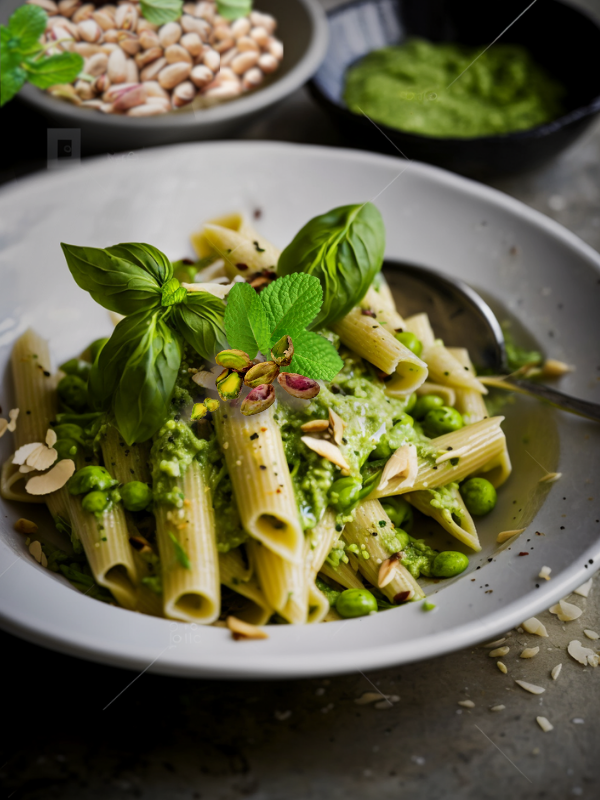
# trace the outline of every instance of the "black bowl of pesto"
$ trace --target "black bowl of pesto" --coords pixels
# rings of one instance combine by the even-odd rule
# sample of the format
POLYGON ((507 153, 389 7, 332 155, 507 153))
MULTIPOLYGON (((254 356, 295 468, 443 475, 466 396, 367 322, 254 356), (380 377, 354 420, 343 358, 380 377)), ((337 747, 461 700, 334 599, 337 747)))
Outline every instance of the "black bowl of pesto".
POLYGON ((309 85, 315 99, 331 114, 348 144, 355 147, 402 155, 408 159, 429 162, 470 176, 487 177, 512 174, 537 168, 571 145, 583 132, 600 109, 600 25, 584 12, 559 0, 540 0, 526 10, 528 2, 509 0, 493 4, 470 0, 358 0, 329 12, 330 41, 325 61, 309 85))

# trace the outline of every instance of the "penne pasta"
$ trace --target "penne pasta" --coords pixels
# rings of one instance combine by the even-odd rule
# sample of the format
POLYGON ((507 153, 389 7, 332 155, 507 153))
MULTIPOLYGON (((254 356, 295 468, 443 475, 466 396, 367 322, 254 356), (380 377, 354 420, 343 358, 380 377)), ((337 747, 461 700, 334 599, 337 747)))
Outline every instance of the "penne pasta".
POLYGON ((439 504, 439 497, 435 490, 423 490, 404 494, 405 499, 419 511, 427 516, 432 518, 454 537, 477 552, 481 550, 481 547, 475 524, 465 505, 457 486, 453 485, 447 489, 451 503, 439 504), (456 511, 447 506, 454 505, 456 511))
POLYGON ((248 600, 248 604, 242 612, 236 612, 236 616, 254 625, 262 625, 266 624, 275 611, 269 604, 256 578, 252 573, 252 569, 243 562, 239 547, 228 552, 219 554, 219 569, 221 583, 248 600))
MULTIPOLYGON (((470 389, 461 388, 456 390, 456 408, 462 415, 466 423, 471 424, 486 418, 489 416, 481 392, 470 389)), ((469 356, 468 350, 464 348, 448 348, 448 350, 457 361, 474 376, 475 372, 469 356)))

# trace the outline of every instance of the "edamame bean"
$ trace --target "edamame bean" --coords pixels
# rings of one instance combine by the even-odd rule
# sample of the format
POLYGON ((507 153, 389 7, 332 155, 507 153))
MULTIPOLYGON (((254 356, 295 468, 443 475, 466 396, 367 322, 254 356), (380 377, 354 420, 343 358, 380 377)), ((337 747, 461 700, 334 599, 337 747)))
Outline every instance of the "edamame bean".
POLYGON ((90 359, 93 364, 97 357, 105 345, 109 340, 108 338, 104 337, 98 339, 94 341, 89 345, 90 359))
POLYGON ((410 531, 413 521, 413 511, 412 506, 403 498, 399 496, 386 498, 382 506, 392 522, 395 528, 410 531))
POLYGON ((420 420, 424 418, 428 412, 436 408, 439 408, 443 406, 443 401, 441 397, 431 394, 419 396, 412 410, 412 415, 415 419, 420 420))
POLYGON ((395 338, 399 341, 419 358, 423 348, 422 343, 414 333, 406 331, 406 332, 395 333, 395 338))
POLYGON ((141 511, 147 508, 151 502, 153 497, 152 491, 148 485, 139 481, 131 481, 121 486, 120 493, 123 505, 128 510, 134 512, 141 511))
POLYGON ((446 551, 438 554, 435 558, 432 565, 431 571, 432 577, 447 578, 455 576, 463 572, 468 567, 469 561, 467 556, 457 551, 446 551))
POLYGON ((340 615, 345 618, 351 618, 363 616, 377 611, 377 602, 373 594, 366 589, 353 588, 343 591, 337 599, 335 608, 340 615))
POLYGON ((82 500, 82 508, 89 513, 103 513, 109 504, 109 497, 105 492, 99 491, 90 491, 82 500))
POLYGON ((435 408, 427 413, 423 422, 423 429, 426 435, 432 438, 460 429, 464 426, 464 421, 461 414, 455 409, 448 406, 442 405, 441 407, 435 408))
POLYGON ((490 512, 495 507, 497 500, 497 494, 495 489, 491 483, 485 479, 481 478, 471 478, 463 483, 460 487, 460 493, 464 501, 468 511, 475 516, 482 516, 490 512))
POLYGON ((101 491, 106 491, 116 485, 117 481, 111 477, 107 470, 103 467, 97 466, 85 466, 77 471, 70 479, 68 483, 69 492, 74 495, 77 495, 96 490, 101 491))
POLYGON ((72 439, 58 439, 53 448, 58 452, 58 459, 72 459, 76 457, 78 450, 78 443, 72 439))
POLYGON ((79 377, 75 375, 67 375, 58 382, 57 390, 58 394, 61 401, 70 409, 76 412, 80 412, 86 409, 87 405, 87 383, 79 377))

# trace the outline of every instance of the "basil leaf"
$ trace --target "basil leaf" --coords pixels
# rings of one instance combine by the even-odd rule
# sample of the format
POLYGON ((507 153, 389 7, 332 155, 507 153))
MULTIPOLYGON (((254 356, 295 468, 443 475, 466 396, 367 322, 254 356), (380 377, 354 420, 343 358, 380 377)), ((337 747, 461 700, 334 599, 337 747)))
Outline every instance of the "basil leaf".
POLYGON ((155 311, 150 318, 150 322, 137 345, 126 361, 114 398, 113 409, 117 427, 128 445, 150 439, 158 430, 164 422, 169 413, 169 403, 175 384, 181 362, 182 352, 179 336, 166 325, 159 312, 155 311))
POLYGON ((30 59, 25 59, 24 63, 27 74, 27 78, 29 82, 41 89, 46 89, 53 85, 71 83, 75 80, 82 70, 84 65, 84 59, 78 53, 62 53, 44 58, 34 60, 30 59))
POLYGON ((183 0, 141 0, 141 12, 145 19, 154 24, 161 25, 168 22, 177 20, 182 14, 183 4, 183 0))
POLYGON ((187 294, 183 302, 173 307, 172 316, 175 326, 179 332, 193 349, 204 358, 208 360, 212 359, 215 354, 227 347, 227 338, 225 332, 224 320, 225 306, 222 300, 206 292, 195 292, 187 294))
POLYGON ((309 331, 303 331, 293 337, 294 353, 290 366, 283 369, 283 371, 294 372, 316 380, 332 381, 343 367, 343 362, 335 348, 328 340, 316 333, 309 331))
POLYGON ((360 302, 382 265, 385 247, 385 228, 380 212, 371 202, 363 205, 350 205, 336 208, 309 221, 300 231, 280 256, 277 273, 283 275, 304 272, 318 277, 323 289, 324 299, 321 311, 309 327, 314 329, 328 325, 341 318, 360 302))
POLYGON ((22 52, 39 46, 39 39, 45 31, 48 18, 47 14, 41 7, 33 5, 23 5, 15 10, 8 22, 8 30, 11 36, 19 40, 19 47, 22 52))
POLYGON ((246 352, 251 359, 255 357, 259 349, 267 359, 270 355, 270 331, 266 313, 259 294, 248 283, 236 283, 228 294, 224 320, 228 343, 233 348, 246 352))
POLYGON ((107 409, 119 383, 129 358, 151 325, 153 316, 157 312, 150 310, 142 310, 121 320, 115 328, 109 340, 102 349, 92 367, 88 382, 88 397, 90 405, 97 409, 107 409))
POLYGON ((216 0, 217 12, 218 14, 228 20, 232 20, 249 15, 252 9, 252 0, 216 0))
POLYGON ((171 262, 164 253, 157 248, 151 245, 142 243, 122 243, 110 247, 106 249, 107 252, 116 257, 130 262, 144 270, 154 277, 157 283, 161 286, 173 277, 173 268, 171 262))
POLYGON ((181 286, 179 280, 176 278, 171 278, 162 286, 161 297, 161 305, 164 307, 172 306, 183 302, 187 294, 187 290, 181 286))
POLYGON ((91 295, 94 300, 109 310, 126 315, 158 306, 161 301, 161 284, 153 273, 160 274, 166 269, 150 257, 153 251, 165 258, 162 253, 147 245, 119 245, 105 250, 98 248, 74 246, 62 243, 61 245, 70 271, 77 284, 91 295), (119 255, 141 256, 140 252, 134 248, 146 248, 148 264, 143 266, 140 256, 135 263, 119 255))

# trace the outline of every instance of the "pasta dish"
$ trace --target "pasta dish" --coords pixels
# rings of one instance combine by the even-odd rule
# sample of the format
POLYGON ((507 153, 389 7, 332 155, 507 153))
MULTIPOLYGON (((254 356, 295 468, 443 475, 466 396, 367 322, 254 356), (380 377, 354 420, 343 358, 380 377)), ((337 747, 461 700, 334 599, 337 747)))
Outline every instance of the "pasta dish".
POLYGON ((85 595, 135 611, 199 624, 226 624, 239 636, 263 636, 253 627, 271 623, 303 624, 362 616, 423 599, 422 578, 448 579, 468 568, 467 551, 481 550, 474 518, 493 511, 497 489, 511 472, 501 416, 489 417, 484 398, 487 390, 477 377, 466 348, 449 348, 436 337, 426 313, 403 319, 381 272, 385 246, 384 223, 376 207, 368 203, 337 208, 310 220, 281 253, 241 213, 209 221, 191 237, 198 260, 173 261, 150 244, 123 243, 105 249, 62 244, 66 262, 77 284, 110 312, 116 325, 110 338, 95 341, 53 373, 47 341, 30 328, 15 343, 12 358, 16 403, 0 432, 13 431, 15 452, 2 467, 1 493, 6 500, 46 504, 64 543, 59 548, 25 518, 17 523, 33 556, 42 565, 64 576, 85 595), (410 532, 423 514, 460 542, 460 550, 436 550, 410 532))

